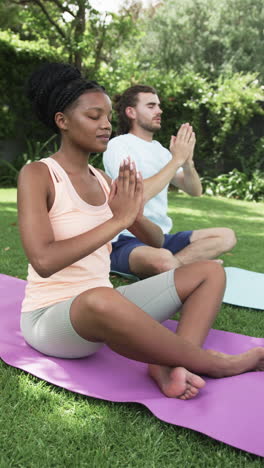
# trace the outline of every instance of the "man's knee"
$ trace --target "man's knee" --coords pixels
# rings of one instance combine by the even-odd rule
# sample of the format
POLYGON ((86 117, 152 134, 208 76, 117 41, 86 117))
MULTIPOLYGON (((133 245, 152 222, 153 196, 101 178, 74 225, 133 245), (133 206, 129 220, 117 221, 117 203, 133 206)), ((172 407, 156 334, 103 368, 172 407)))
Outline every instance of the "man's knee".
POLYGON ((159 274, 170 270, 174 268, 175 268, 175 260, 173 254, 168 250, 163 248, 158 250, 157 254, 153 256, 149 259, 150 265, 154 273, 152 274, 159 274))
POLYGON ((175 267, 175 260, 173 255, 170 251, 166 249, 161 248, 159 249, 153 249, 150 251, 136 251, 136 249, 132 252, 129 259, 129 263, 131 271, 142 276, 142 277, 146 277, 162 273, 170 270, 175 267))
POLYGON ((197 241, 214 239, 216 248, 217 248, 223 253, 228 251, 232 249, 236 244, 236 238, 235 233, 232 229, 224 227, 217 228, 212 228, 201 230, 197 230, 193 232, 190 238, 190 242, 193 243, 197 241))
POLYGON ((235 233, 232 229, 228 228, 222 228, 222 232, 223 246, 224 251, 228 251, 232 249, 236 244, 237 242, 235 233))

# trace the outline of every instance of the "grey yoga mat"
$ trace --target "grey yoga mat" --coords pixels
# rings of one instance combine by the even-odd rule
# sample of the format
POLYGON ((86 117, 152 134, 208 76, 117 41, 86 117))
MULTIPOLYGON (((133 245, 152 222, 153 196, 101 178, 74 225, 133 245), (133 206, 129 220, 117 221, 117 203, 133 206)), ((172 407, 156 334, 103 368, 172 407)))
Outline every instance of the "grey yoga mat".
POLYGON ((239 306, 264 310, 264 274, 251 271, 234 267, 225 267, 225 270, 227 278, 227 284, 223 302, 230 304, 239 306))

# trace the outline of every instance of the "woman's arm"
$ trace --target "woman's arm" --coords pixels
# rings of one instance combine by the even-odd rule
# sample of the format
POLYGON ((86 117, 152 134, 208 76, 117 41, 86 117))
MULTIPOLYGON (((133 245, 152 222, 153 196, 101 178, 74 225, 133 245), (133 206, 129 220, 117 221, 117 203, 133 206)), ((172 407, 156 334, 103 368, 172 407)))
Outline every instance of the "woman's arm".
MULTIPOLYGON (((145 202, 145 197, 142 197, 142 204, 136 219, 132 226, 130 226, 128 230, 140 240, 146 244, 158 248, 162 248, 164 241, 164 236, 162 231, 159 226, 154 223, 143 215, 144 206, 145 202)), ((110 177, 101 170, 100 171, 103 176, 104 176, 110 187, 114 183, 110 177)), ((138 172, 138 179, 142 185, 142 189, 144 186, 144 182, 142 176, 140 172, 138 172)), ((136 169, 134 162, 130 162, 132 163, 135 169, 136 169)))
MULTIPOLYGON (((145 198, 143 195, 142 199, 142 203, 139 211, 135 221, 131 227, 130 225, 129 231, 133 234, 140 240, 146 244, 153 247, 160 248, 163 246, 164 240, 164 236, 161 228, 143 215, 144 210, 145 198)), ((142 187, 145 187, 144 182, 142 176, 140 172, 138 172, 138 177, 141 183, 142 183, 142 187)))
POLYGON ((33 163, 25 166, 20 172, 18 184, 18 204, 19 226, 23 246, 30 263, 40 276, 47 277, 87 256, 109 241, 122 230, 133 224, 140 207, 142 197, 136 187, 135 178, 127 166, 122 170, 126 172, 126 177, 128 181, 126 185, 119 183, 118 190, 110 194, 112 201, 111 209, 113 213, 113 217, 95 228, 83 234, 65 240, 55 241, 48 213, 48 200, 51 192, 50 188, 52 183, 48 170, 44 164, 33 163))

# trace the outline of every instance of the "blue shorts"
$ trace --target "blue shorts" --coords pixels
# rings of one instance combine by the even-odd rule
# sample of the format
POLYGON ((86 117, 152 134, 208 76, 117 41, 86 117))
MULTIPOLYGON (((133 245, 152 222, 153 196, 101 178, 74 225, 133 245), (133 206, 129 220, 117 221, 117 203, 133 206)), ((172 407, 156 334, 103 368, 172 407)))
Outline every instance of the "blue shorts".
MULTIPOLYGON (((130 271, 129 264, 129 256, 132 250, 140 246, 148 246, 142 242, 135 237, 120 234, 118 240, 112 243, 111 264, 111 270, 128 274, 134 274, 130 271)), ((164 237, 165 239, 162 248, 169 250, 173 255, 190 244, 190 238, 193 231, 183 231, 172 234, 165 234, 164 237)))

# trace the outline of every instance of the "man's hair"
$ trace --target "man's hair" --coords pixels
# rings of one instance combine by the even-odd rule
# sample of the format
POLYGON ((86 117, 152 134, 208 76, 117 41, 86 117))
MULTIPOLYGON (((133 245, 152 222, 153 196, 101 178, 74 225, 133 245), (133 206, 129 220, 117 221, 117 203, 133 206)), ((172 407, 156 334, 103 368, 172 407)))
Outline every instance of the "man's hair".
POLYGON ((157 94, 156 90, 153 87, 145 85, 135 85, 125 90, 122 94, 114 96, 114 109, 116 110, 118 119, 117 134, 119 135, 128 133, 131 128, 131 120, 127 117, 126 112, 126 107, 135 107, 138 101, 138 93, 148 93, 157 94))
POLYGON ((58 134, 59 130, 55 122, 54 117, 57 112, 62 112, 70 105, 77 100, 79 96, 88 91, 98 91, 105 92, 104 88, 94 81, 89 81, 82 77, 80 71, 72 65, 53 62, 55 63, 46 63, 33 72, 29 78, 27 85, 26 92, 27 96, 33 105, 33 109, 41 122, 58 134))

